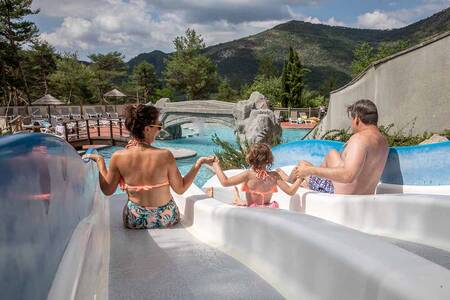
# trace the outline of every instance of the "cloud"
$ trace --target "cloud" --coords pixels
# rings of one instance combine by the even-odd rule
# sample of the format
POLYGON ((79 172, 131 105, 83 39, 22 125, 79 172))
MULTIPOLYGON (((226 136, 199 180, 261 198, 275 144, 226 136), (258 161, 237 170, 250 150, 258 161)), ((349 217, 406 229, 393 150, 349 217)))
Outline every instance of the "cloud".
POLYGON ((184 34, 185 30, 189 27, 194 29, 203 36, 207 45, 228 41, 257 33, 297 17, 304 18, 293 13, 291 6, 300 4, 315 5, 321 1, 293 0, 280 0, 276 1, 262 0, 227 0, 219 2, 208 0, 151 1, 135 0, 60 0, 56 6, 53 0, 38 0, 33 3, 33 8, 41 8, 41 15, 53 17, 62 17, 63 21, 59 27, 41 34, 42 38, 63 51, 79 51, 82 58, 93 52, 117 50, 125 54, 129 58, 143 52, 147 52, 157 49, 168 52, 173 51, 172 42, 175 37, 184 34))
POLYGON ((303 21, 315 24, 323 24, 333 26, 346 26, 346 24, 344 22, 338 21, 333 17, 332 17, 327 20, 322 21, 316 17, 313 17, 309 16, 305 18, 299 18, 304 20, 303 21))
POLYGON ((357 27, 363 28, 380 29, 389 29, 403 27, 419 19, 426 17, 450 6, 450 0, 424 0, 421 4, 411 8, 405 9, 400 9, 392 11, 385 11, 375 10, 371 12, 368 12, 357 17, 357 27))
POLYGON ((376 10, 375 11, 366 13, 357 17, 358 27, 362 28, 379 29, 389 29, 401 27, 405 26, 407 24, 393 16, 383 12, 376 10))

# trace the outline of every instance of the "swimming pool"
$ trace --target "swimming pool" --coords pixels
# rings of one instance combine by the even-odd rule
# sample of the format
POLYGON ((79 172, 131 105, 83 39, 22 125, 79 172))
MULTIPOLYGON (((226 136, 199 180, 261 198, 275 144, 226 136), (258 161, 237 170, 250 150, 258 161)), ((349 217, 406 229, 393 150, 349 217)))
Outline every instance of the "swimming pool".
MULTIPOLYGON (((221 149, 211 141, 212 134, 216 134, 223 140, 235 144, 236 140, 233 129, 218 124, 208 123, 206 124, 194 124, 189 127, 194 129, 184 129, 183 134, 187 134, 191 135, 196 132, 199 134, 191 137, 187 137, 180 139, 164 141, 155 141, 154 146, 161 147, 184 148, 193 150, 197 152, 197 156, 192 158, 178 160, 177 164, 182 175, 187 173, 195 162, 200 156, 205 156, 214 155, 214 152, 221 149)), ((296 129, 283 129, 282 139, 283 143, 299 140, 310 130, 296 129)), ((211 178, 213 174, 209 169, 202 167, 195 180, 195 184, 200 187, 210 178, 211 178)), ((108 164, 112 154, 113 153, 122 147, 109 147, 98 151, 104 156, 107 163, 108 164)))

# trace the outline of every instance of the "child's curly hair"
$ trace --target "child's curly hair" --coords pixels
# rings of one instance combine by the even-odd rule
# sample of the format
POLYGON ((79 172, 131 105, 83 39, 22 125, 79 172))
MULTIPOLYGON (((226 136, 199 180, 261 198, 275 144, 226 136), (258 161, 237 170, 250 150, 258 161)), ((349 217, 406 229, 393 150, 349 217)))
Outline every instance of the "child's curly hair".
POLYGON ((262 143, 254 143, 250 148, 246 156, 246 160, 249 165, 255 169, 265 169, 270 168, 273 163, 274 158, 271 149, 269 145, 262 143))

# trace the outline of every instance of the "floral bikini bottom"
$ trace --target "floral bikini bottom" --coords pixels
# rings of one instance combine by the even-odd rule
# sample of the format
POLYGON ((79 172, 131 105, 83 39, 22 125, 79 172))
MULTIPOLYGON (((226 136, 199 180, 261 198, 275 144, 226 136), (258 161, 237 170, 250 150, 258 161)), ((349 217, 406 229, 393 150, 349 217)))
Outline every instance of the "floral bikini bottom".
POLYGON ((145 229, 162 228, 171 226, 179 222, 180 218, 180 214, 177 206, 173 199, 166 204, 162 206, 158 207, 147 207, 141 206, 129 200, 125 206, 123 212, 123 218, 124 226, 130 229, 145 229))

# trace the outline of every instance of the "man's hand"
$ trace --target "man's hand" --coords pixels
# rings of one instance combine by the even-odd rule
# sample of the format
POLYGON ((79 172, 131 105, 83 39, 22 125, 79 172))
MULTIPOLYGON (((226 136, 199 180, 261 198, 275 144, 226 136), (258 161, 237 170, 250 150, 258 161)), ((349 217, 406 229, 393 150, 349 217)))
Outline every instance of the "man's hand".
POLYGON ((296 177, 299 178, 303 178, 312 175, 313 165, 310 163, 306 161, 301 161, 298 165, 298 166, 294 168, 293 172, 296 177))

